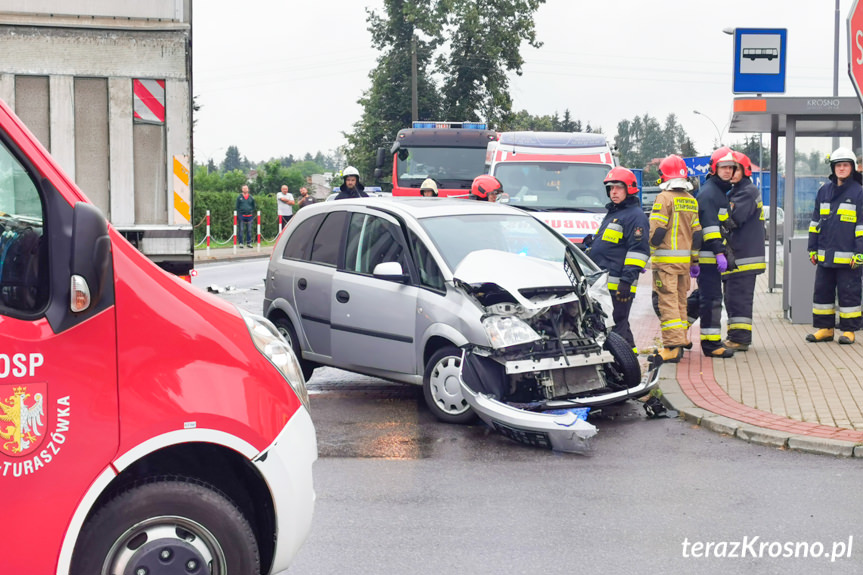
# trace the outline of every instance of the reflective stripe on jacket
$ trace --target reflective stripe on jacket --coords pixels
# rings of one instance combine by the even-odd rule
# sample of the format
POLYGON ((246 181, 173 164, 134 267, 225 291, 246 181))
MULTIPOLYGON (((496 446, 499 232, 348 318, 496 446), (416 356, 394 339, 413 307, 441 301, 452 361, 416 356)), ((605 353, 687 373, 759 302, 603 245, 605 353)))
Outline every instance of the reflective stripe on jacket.
POLYGON ((853 172, 851 177, 840 186, 837 185, 835 175, 830 175, 830 181, 822 186, 817 192, 812 217, 809 226, 808 251, 817 253, 818 264, 828 267, 840 267, 849 266, 855 254, 863 254, 863 191, 860 172, 853 172))
POLYGON ((659 246, 651 246, 651 264, 672 273, 687 274, 691 263, 698 263, 698 252, 693 250, 693 237, 702 230, 698 215, 698 204, 694 197, 686 191, 673 189, 660 192, 655 201, 649 218, 650 228, 649 238, 653 238, 657 229, 663 228, 667 231, 659 246))

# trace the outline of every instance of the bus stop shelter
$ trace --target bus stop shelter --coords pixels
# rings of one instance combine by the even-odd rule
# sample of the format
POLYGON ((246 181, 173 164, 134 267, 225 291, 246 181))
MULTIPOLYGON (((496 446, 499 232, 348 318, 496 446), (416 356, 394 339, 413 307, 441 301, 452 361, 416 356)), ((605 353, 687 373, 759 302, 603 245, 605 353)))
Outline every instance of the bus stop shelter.
POLYGON ((771 292, 778 287, 783 287, 783 308, 792 323, 811 323, 811 307, 814 277, 814 269, 809 261, 806 246, 808 235, 801 232, 795 237, 795 164, 798 139, 806 137, 851 137, 853 150, 859 155, 861 148, 861 105, 856 97, 740 97, 734 99, 732 118, 729 125, 729 132, 770 134, 770 189, 768 239, 768 288, 771 292), (783 238, 783 276, 781 285, 777 280, 778 249, 776 244, 779 171, 779 137, 785 137, 784 155, 785 175, 783 238))

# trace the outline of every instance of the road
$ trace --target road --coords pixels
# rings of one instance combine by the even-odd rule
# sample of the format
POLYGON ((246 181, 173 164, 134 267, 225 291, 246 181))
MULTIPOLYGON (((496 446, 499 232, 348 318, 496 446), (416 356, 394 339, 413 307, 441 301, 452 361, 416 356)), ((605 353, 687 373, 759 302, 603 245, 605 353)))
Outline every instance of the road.
MULTIPOLYGON (((592 456, 576 456, 524 447, 495 434, 482 425, 456 426, 438 423, 424 406, 418 389, 329 369, 318 369, 309 383, 321 457, 314 468, 318 500, 312 532, 293 566, 284 574, 477 573, 539 573, 551 571, 615 573, 791 573, 859 573, 863 565, 863 530, 858 528, 863 502, 857 495, 860 473, 857 461, 781 451, 718 435, 676 419, 647 419, 637 401, 592 417, 599 429, 592 456), (808 548, 810 557, 783 557, 787 552, 801 554, 808 548), (709 543, 711 557, 702 557, 709 543)), ((260 312, 262 289, 219 294, 245 308, 260 312)), ((219 272, 235 278, 242 273, 232 265, 219 272)))

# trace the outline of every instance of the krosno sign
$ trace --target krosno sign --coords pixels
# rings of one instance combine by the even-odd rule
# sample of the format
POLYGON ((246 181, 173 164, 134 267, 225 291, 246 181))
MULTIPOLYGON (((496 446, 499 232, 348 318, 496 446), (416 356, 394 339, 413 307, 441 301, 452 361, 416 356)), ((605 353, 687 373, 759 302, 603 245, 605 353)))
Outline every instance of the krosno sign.
POLYGON ((811 98, 806 100, 806 104, 807 108, 834 108, 838 109, 840 105, 840 100, 833 98, 811 98))

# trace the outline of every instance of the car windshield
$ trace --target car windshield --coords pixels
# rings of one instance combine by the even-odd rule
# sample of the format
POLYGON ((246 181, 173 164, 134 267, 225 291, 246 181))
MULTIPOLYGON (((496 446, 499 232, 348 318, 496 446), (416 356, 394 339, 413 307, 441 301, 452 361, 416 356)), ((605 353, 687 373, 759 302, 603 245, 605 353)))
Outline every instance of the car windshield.
POLYGON ((422 147, 402 147, 398 152, 397 177, 399 186, 418 188, 426 178, 433 178, 441 188, 457 189, 469 189, 474 178, 485 171, 486 148, 422 147))
POLYGON ((515 214, 472 214, 470 215, 456 215, 422 218, 419 223, 426 231, 451 270, 455 270, 466 255, 474 251, 486 249, 493 249, 516 254, 527 255, 554 262, 563 262, 567 241, 550 230, 532 216, 515 214))
POLYGON ((562 210, 597 212, 603 212, 608 201, 603 180, 612 166, 601 164, 591 164, 564 162, 507 162, 498 164, 495 168, 494 175, 501 183, 505 192, 509 195, 509 204, 527 209, 547 211, 562 210))

